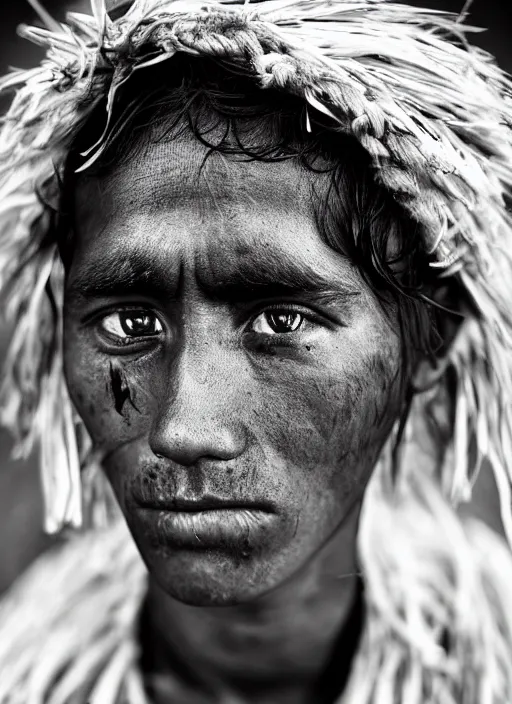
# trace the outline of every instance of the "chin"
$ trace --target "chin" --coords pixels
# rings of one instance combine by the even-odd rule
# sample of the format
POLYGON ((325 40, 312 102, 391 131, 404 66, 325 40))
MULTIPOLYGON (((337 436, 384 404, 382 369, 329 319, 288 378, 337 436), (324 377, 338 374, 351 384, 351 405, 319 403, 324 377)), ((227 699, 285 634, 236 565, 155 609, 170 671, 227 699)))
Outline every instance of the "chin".
POLYGON ((163 591, 176 600, 194 606, 227 606, 245 603, 255 599, 272 589, 276 585, 268 583, 268 572, 254 556, 233 556, 211 550, 188 550, 171 551, 165 548, 152 548, 147 555, 142 554, 151 576, 163 591))
POLYGON ((286 523, 275 514, 252 513, 248 521, 246 516, 232 515, 222 516, 220 511, 215 513, 212 520, 200 516, 198 521, 193 515, 180 515, 176 518, 171 512, 159 512, 151 510, 136 510, 125 515, 133 537, 152 578, 166 594, 177 600, 192 605, 200 606, 241 604, 255 599, 272 589, 286 577, 281 572, 287 561, 283 558, 289 538, 286 523))

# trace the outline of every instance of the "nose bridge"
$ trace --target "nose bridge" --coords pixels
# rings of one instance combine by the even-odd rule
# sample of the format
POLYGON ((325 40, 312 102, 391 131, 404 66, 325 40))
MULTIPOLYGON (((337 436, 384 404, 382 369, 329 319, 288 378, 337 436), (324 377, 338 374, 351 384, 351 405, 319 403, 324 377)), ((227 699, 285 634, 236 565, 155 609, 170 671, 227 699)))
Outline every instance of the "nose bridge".
POLYGON ((184 418, 189 416, 209 418, 213 420, 220 415, 229 403, 223 381, 226 377, 224 359, 224 355, 214 350, 212 343, 206 341, 201 344, 197 344, 182 351, 177 360, 172 374, 168 376, 165 392, 165 397, 162 401, 162 409, 169 417, 184 418))
POLYGON ((242 453, 246 442, 246 436, 239 412, 233 372, 230 373, 227 353, 217 348, 214 342, 203 338, 192 345, 185 345, 178 356, 170 363, 166 380, 161 386, 160 398, 149 438, 151 448, 156 455, 167 457, 180 464, 190 466, 203 457, 225 460, 232 459, 242 453))

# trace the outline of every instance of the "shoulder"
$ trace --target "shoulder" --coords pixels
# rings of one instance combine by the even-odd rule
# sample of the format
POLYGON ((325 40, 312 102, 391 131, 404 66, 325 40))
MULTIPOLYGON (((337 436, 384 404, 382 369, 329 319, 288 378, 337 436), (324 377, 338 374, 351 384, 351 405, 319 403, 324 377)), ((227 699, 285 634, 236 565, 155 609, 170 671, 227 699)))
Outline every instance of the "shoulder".
POLYGON ((143 703, 144 699, 136 666, 138 655, 134 631, 137 616, 146 587, 146 571, 124 523, 117 523, 111 527, 74 536, 64 544, 42 555, 14 584, 0 602, 0 673, 0 704, 25 704, 29 701, 45 701, 49 699, 56 704, 69 701, 107 704, 118 700, 119 692, 127 692, 124 700, 143 703))

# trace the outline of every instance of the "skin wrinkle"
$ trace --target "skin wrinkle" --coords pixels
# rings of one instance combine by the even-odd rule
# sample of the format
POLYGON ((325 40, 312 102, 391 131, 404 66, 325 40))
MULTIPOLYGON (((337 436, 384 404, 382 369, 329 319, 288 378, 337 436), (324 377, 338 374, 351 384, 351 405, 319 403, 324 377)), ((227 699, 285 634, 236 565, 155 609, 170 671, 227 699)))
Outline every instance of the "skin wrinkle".
MULTIPOLYGON (((97 447, 105 452, 104 467, 151 576, 149 600, 169 638, 176 629, 184 651, 199 670, 215 667, 222 673, 246 672, 246 677, 283 678, 301 673, 316 680, 344 621, 354 595, 355 579, 338 579, 357 572, 354 550, 359 501, 379 451, 401 406, 400 340, 368 286, 349 263, 320 240, 313 213, 308 180, 293 162, 277 164, 227 163, 222 179, 208 177, 208 187, 199 185, 194 173, 205 152, 191 141, 177 152, 167 143, 167 159, 155 160, 149 147, 145 158, 153 167, 144 192, 129 187, 135 170, 127 167, 100 182, 84 177, 79 190, 76 247, 67 281, 65 316, 65 364, 70 393, 97 447), (135 389, 138 412, 125 402, 119 418, 109 383, 112 356, 100 348, 93 326, 83 320, 109 300, 79 300, 70 295, 77 277, 107 255, 121 263, 135 251, 146 252, 168 283, 167 293, 144 301, 159 314, 166 332, 162 342, 137 354, 115 357, 129 389, 135 389), (340 322, 329 326, 309 322, 297 343, 277 347, 240 331, 248 324, 250 303, 230 304, 210 295, 211 285, 243 267, 248 269, 262 258, 275 263, 276 276, 283 256, 343 280, 360 295, 333 299, 320 305, 339 314, 340 322), (136 505, 156 497, 201 496, 208 494, 235 500, 267 500, 275 506, 274 518, 264 527, 241 513, 239 536, 212 544, 208 534, 195 535, 195 548, 170 540, 166 516, 142 517, 136 505), (239 638, 242 621, 255 632, 252 646, 239 638), (198 653, 194 639, 201 636, 206 646, 198 653), (84 397, 94 404, 97 413, 90 415, 84 397), (93 209, 90 193, 101 193, 93 209), (153 194, 168 195, 155 204, 153 194), (250 605, 256 622, 247 620, 250 605), (178 202, 180 188, 186 197, 178 202)), ((292 701, 305 701, 302 682, 292 701)))

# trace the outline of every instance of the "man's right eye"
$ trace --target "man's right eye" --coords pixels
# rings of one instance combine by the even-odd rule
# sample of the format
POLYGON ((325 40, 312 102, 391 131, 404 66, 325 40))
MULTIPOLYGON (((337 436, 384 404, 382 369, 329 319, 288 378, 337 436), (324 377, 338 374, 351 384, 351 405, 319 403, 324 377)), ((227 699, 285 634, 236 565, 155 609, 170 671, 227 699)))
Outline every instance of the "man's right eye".
POLYGON ((107 315, 102 319, 100 324, 103 330, 111 336, 124 341, 133 340, 155 336, 163 332, 163 327, 159 319, 154 313, 144 310, 129 310, 131 311, 118 312, 107 315))

